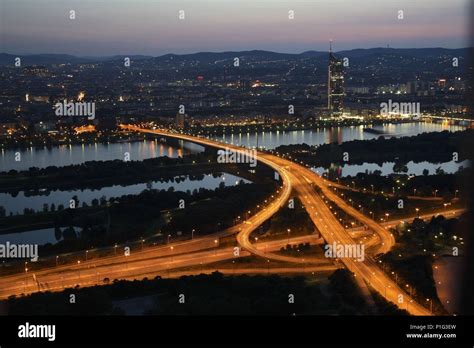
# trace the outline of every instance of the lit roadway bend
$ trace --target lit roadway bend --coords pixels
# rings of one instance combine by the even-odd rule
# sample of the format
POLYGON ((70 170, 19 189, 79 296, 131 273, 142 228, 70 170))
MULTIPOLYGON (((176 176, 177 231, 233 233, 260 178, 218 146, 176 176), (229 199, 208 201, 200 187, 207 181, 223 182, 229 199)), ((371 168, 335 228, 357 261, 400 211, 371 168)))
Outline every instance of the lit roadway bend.
MULTIPOLYGON (((244 249, 255 255, 265 258, 278 261, 306 264, 312 260, 306 260, 296 257, 288 256, 272 253, 268 253, 255 247, 250 241, 250 235, 264 222, 272 216, 282 207, 288 202, 292 189, 291 182, 288 171, 282 167, 274 163, 273 159, 275 156, 258 153, 258 161, 267 165, 276 171, 280 176, 282 180, 282 187, 277 191, 277 195, 273 201, 260 211, 245 221, 242 225, 241 231, 237 234, 237 240, 240 246, 244 249)), ((232 145, 219 143, 211 140, 185 135, 172 133, 160 130, 150 130, 128 125, 122 125, 121 128, 142 132, 160 135, 187 141, 209 147, 220 148, 218 149, 227 148, 237 152, 244 153, 246 149, 232 145)))
MULTIPOLYGON (((170 247, 154 248, 140 252, 132 253, 128 256, 120 255, 95 259, 75 264, 66 264, 55 267, 3 276, 0 279, 0 299, 5 299, 12 295, 28 294, 42 290, 58 291, 78 285, 83 286, 104 285, 104 277, 112 281, 116 279, 125 279, 132 280, 147 277, 151 279, 158 275, 165 277, 169 277, 180 272, 189 275, 198 275, 204 271, 204 265, 219 262, 232 260, 238 258, 233 254, 234 250, 232 246, 220 248, 210 247, 209 249, 192 252, 184 251, 178 254, 178 248, 173 244, 174 250, 169 253, 170 247)), ((302 268, 291 268, 294 273, 332 271, 338 268, 329 259, 314 259, 302 268)), ((257 250, 276 251, 288 244, 288 239, 279 240, 256 243, 257 250)), ((292 238, 290 243, 318 243, 317 239, 313 234, 292 238)), ((276 267, 285 267, 278 264, 267 264, 265 268, 269 272, 276 267)), ((206 270, 219 270, 218 266, 208 266, 206 270)), ((246 251, 242 251, 239 256, 243 257, 251 255, 246 251)), ((242 270, 243 265, 236 264, 234 268, 242 270)), ((249 273, 260 273, 246 267, 249 273)))
MULTIPOLYGON (((384 227, 355 209, 333 192, 327 181, 305 167, 274 155, 258 152, 259 161, 269 166, 279 173, 283 183, 282 189, 274 201, 264 210, 258 213, 247 221, 247 227, 243 228, 237 237, 239 244, 250 253, 270 259, 283 261, 305 263, 301 260, 276 254, 266 253, 254 247, 250 242, 250 234, 262 223, 278 211, 288 200, 293 189, 303 203, 309 215, 325 240, 329 244, 355 245, 357 243, 342 226, 316 191, 314 186, 318 187, 324 195, 341 209, 374 231, 381 238, 381 243, 377 252, 382 253, 388 252, 395 242, 393 235, 384 227)), ((364 261, 359 262, 351 258, 344 258, 340 259, 349 270, 357 277, 361 278, 381 295, 402 309, 406 309, 411 315, 431 315, 430 311, 419 304, 403 290, 387 275, 380 269, 372 258, 366 255, 364 261)), ((180 134, 170 133, 166 131, 144 129, 133 126, 124 126, 122 128, 180 139, 210 147, 219 148, 226 147, 235 151, 245 151, 243 148, 202 138, 180 134)))

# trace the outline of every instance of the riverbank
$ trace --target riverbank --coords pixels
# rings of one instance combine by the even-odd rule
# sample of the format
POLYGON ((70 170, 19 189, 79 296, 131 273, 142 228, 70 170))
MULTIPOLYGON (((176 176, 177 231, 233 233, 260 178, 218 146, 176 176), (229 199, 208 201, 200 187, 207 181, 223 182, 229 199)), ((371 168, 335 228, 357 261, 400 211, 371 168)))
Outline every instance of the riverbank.
POLYGON ((228 171, 237 170, 237 165, 217 163, 212 155, 197 154, 184 158, 173 159, 166 157, 154 158, 141 161, 94 161, 81 164, 61 167, 35 168, 23 171, 12 171, 0 173, 0 192, 18 193, 20 191, 27 191, 38 192, 46 190, 97 189, 105 186, 120 185, 130 185, 159 179, 164 181, 185 173, 192 176, 196 176, 214 172, 218 173, 228 171))
POLYGON ((352 127, 363 126, 371 129, 375 132, 380 132, 370 127, 375 126, 381 126, 389 124, 399 124, 418 123, 423 121, 403 118, 397 119, 392 119, 389 121, 381 119, 374 119, 366 120, 353 118, 340 120, 324 119, 320 120, 310 117, 303 120, 291 122, 260 123, 254 124, 247 124, 241 125, 232 123, 223 125, 203 126, 194 126, 189 130, 194 134, 202 134, 210 136, 218 136, 252 132, 263 132, 274 131, 284 132, 301 131, 307 131, 319 129, 328 129, 338 127, 352 127))
POLYGON ((433 163, 447 162, 452 160, 459 161, 469 159, 468 149, 474 147, 474 129, 468 129, 463 131, 452 132, 448 131, 425 133, 414 136, 392 137, 388 139, 382 136, 368 140, 355 140, 338 143, 334 142, 313 146, 306 144, 280 146, 274 150, 283 155, 289 155, 312 166, 328 167, 333 165, 373 163, 381 165, 385 162, 394 162, 400 166, 411 161, 415 163, 425 161, 433 163), (436 151, 432 151, 435 143, 436 151))

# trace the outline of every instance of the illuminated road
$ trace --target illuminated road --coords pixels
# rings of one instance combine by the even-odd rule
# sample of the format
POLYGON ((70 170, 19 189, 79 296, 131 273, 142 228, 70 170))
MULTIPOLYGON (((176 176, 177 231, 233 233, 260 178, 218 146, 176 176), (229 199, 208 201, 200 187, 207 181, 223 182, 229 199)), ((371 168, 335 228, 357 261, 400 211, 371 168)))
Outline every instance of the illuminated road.
MULTIPOLYGON (((388 192, 380 191, 382 192, 376 191, 372 191, 365 189, 366 188, 361 189, 354 187, 349 186, 351 185, 343 185, 339 183, 332 181, 328 181, 328 186, 331 186, 342 190, 346 190, 354 192, 362 193, 367 194, 382 194, 389 197, 398 197, 398 195, 388 192)), ((409 195, 408 194, 407 199, 413 200, 432 201, 436 201, 438 202, 443 201, 443 197, 427 196, 419 196, 409 195)))
MULTIPOLYGON (((357 243, 343 227, 333 213, 314 190, 312 184, 316 185, 328 199, 332 201, 347 213, 367 226, 381 238, 381 246, 377 252, 388 252, 395 242, 392 234, 382 226, 351 207, 329 188, 323 179, 308 169, 284 160, 277 159, 275 163, 290 167, 291 178, 295 190, 302 200, 312 220, 328 244, 336 243, 346 245, 353 245, 357 243)), ((398 305, 400 309, 405 309, 413 315, 429 315, 430 311, 417 303, 388 276, 379 268, 373 259, 367 255, 362 263, 350 258, 341 258, 344 265, 358 277, 364 279, 367 284, 373 288, 388 300, 398 305)))
MULTIPOLYGON (((367 217, 348 204, 335 193, 327 181, 308 169, 288 160, 265 153, 258 153, 258 160, 268 165, 281 175, 283 182, 283 189, 266 214, 261 214, 248 222, 249 226, 244 228, 238 235, 237 240, 243 248, 253 254, 271 259, 282 260, 281 256, 265 254, 253 247, 249 238, 252 231, 256 228, 255 224, 263 221, 278 210, 290 197, 292 187, 303 203, 309 215, 325 240, 329 244, 336 243, 346 245, 353 245, 357 243, 342 226, 314 188, 317 187, 325 197, 333 202, 341 209, 365 225, 380 237, 380 245, 377 249, 377 253, 387 253, 395 242, 393 235, 385 228, 373 220, 367 217)), ((414 315, 431 315, 430 311, 416 302, 387 275, 381 270, 373 259, 367 255, 362 263, 350 258, 344 258, 340 259, 349 270, 362 279, 382 296, 414 315)), ((182 139, 207 146, 220 148, 224 146, 237 151, 244 149, 232 145, 219 143, 211 140, 157 130, 146 130, 135 127, 128 127, 129 129, 182 139)), ((284 261, 297 262, 286 259, 284 261)))
POLYGON ((189 270, 179 271, 179 270, 170 272, 169 277, 172 278, 178 278, 182 276, 186 276, 192 274, 211 274, 216 271, 226 275, 231 275, 244 274, 248 275, 267 274, 290 274, 290 275, 311 273, 314 275, 323 272, 332 272, 338 269, 337 265, 329 264, 328 265, 297 267, 245 267, 225 268, 221 267, 211 268, 205 268, 196 272, 191 274, 189 270))
MULTIPOLYGON (((237 240, 240 246, 245 250, 255 255, 265 258, 277 261, 297 263, 308 263, 308 261, 297 257, 286 256, 272 253, 267 253, 256 248, 250 241, 250 235, 264 222, 277 213, 280 208, 287 204, 292 190, 291 183, 287 170, 274 163, 272 155, 264 154, 258 154, 258 161, 267 165, 278 173, 283 183, 281 188, 277 192, 277 196, 266 206, 242 224, 241 230, 237 236, 237 240)), ((211 140, 185 135, 171 133, 159 130, 144 129, 134 126, 122 126, 122 128, 135 131, 154 134, 188 141, 209 147, 220 148, 226 147, 236 152, 245 153, 245 149, 234 145, 217 143, 211 140)))
MULTIPOLYGON (((394 228, 398 225, 404 223, 408 223, 416 218, 423 220, 427 220, 442 214, 446 218, 454 218, 459 216, 466 212, 466 209, 460 208, 458 209, 440 210, 440 211, 429 213, 411 216, 382 222, 380 224, 384 227, 389 229, 394 228)), ((363 227, 354 227, 347 230, 353 238, 358 239, 370 236, 370 241, 368 240, 364 241, 366 248, 378 243, 379 241, 378 237, 372 231, 364 229, 363 227)))
MULTIPOLYGON (((267 165, 278 173, 282 181, 282 187, 277 191, 277 195, 269 204, 243 223, 240 231, 237 236, 237 240, 240 246, 245 250, 255 255, 275 261, 288 262, 302 264, 307 264, 310 260, 297 257, 288 256, 272 253, 267 253, 255 247, 250 240, 250 235, 264 222, 277 213, 279 209, 288 203, 292 189, 290 174, 282 165, 276 164, 275 160, 280 158, 273 155, 263 153, 259 153, 257 158, 259 162, 267 165)), ((221 148, 225 147, 236 152, 245 153, 245 149, 241 147, 228 144, 224 144, 202 138, 180 134, 171 133, 166 131, 145 129, 134 126, 126 125, 121 125, 123 129, 159 135, 184 140, 202 145, 208 147, 221 148)), ((286 161, 293 166, 294 163, 286 161)))
MULTIPOLYGON (((155 261, 155 257, 160 257, 165 253, 171 254, 171 245, 169 250, 161 248, 146 251, 148 257, 144 258, 138 253, 127 257, 123 256, 119 262, 116 257, 106 257, 88 262, 85 269, 86 262, 73 265, 67 265, 36 271, 34 275, 41 286, 34 281, 31 272, 27 274, 18 274, 2 277, 0 281, 0 298, 43 290, 59 290, 65 287, 71 287, 77 284, 99 284, 102 278, 117 279, 137 279, 145 274, 155 273, 165 270, 220 261, 234 257, 233 248, 226 250, 203 251, 196 253, 187 253, 169 258, 163 261, 155 261)), ((323 261, 315 258, 304 261, 300 258, 269 253, 273 249, 269 246, 262 249, 251 244, 248 237, 259 225, 278 211, 282 205, 288 201, 291 190, 286 172, 270 162, 260 159, 264 163, 275 169, 282 176, 283 184, 272 201, 247 220, 231 229, 231 233, 239 233, 241 244, 245 248, 240 252, 241 256, 250 255, 246 252, 275 260, 317 265, 328 265, 328 260, 323 261)), ((180 248, 193 248, 192 243, 198 243, 193 241, 181 243, 180 248)), ((160 134, 154 131, 140 129, 136 127, 128 127, 132 130, 160 134)), ((206 141, 193 138, 192 141, 203 145, 209 145, 206 141)), ((279 243, 276 251, 287 244, 287 238, 279 243)), ((181 139, 184 137, 171 134, 165 135, 181 139)), ((242 148, 233 147, 235 151, 243 152, 242 148)), ((208 238, 206 242, 212 245, 213 241, 208 238)), ((268 245, 276 242, 267 242, 268 245)))
MULTIPOLYGON (((0 280, 0 300, 13 295, 17 295, 45 290, 56 291, 74 287, 78 284, 82 286, 103 285, 105 277, 112 281, 116 279, 126 279, 130 280, 141 279, 145 277, 166 276, 174 269, 201 266, 216 262, 235 259, 251 255, 248 251, 240 251, 240 255, 236 257, 234 247, 212 247, 202 251, 178 253, 179 249, 173 244, 167 247, 163 247, 132 253, 128 256, 120 255, 92 260, 75 264, 71 264, 13 275, 2 276, 0 280)), ((264 255, 277 251, 288 244, 288 238, 258 243, 254 247, 264 255)), ((323 271, 337 268, 331 260, 316 258, 308 258, 305 268, 315 271, 323 271)), ((310 243, 314 245, 322 242, 314 234, 290 238, 290 244, 310 243)), ((199 269, 187 274, 200 274, 199 269)), ((302 270, 293 268, 294 273, 302 270)), ((221 269, 206 267, 214 270, 221 269)))
MULTIPOLYGON (((320 193, 344 211, 369 228, 378 237, 378 244, 374 245, 377 253, 385 253, 395 244, 394 236, 386 228, 355 209, 336 194, 330 183, 310 170, 291 161, 266 153, 258 152, 258 161, 275 170, 282 180, 282 185, 269 203, 232 230, 237 233, 237 240, 242 249, 239 256, 245 256, 251 254, 262 257, 268 261, 287 262, 299 264, 308 269, 328 269, 334 266, 330 260, 323 258, 301 258, 282 255, 274 252, 287 244, 287 239, 255 244, 250 243, 250 235, 265 221, 275 214, 282 206, 286 205, 293 192, 299 197, 313 222, 326 242, 330 244, 336 243, 346 245, 353 245, 357 242, 343 226, 322 199, 320 193)), ((128 257, 122 256, 108 257, 73 265, 66 265, 38 271, 34 274, 38 283, 34 283, 32 274, 18 274, 0 278, 0 299, 14 294, 27 293, 40 290, 58 290, 78 284, 85 285, 104 284, 104 278, 112 279, 139 279, 169 272, 176 269, 201 265, 234 258, 234 247, 220 248, 216 247, 209 250, 195 251, 185 250, 179 254, 173 251, 174 246, 170 244, 168 255, 163 256, 163 252, 150 252, 147 257, 139 257, 137 253, 128 257)), ((430 315, 429 310, 417 303, 388 276, 383 272, 369 255, 365 255, 365 260, 361 262, 351 258, 338 259, 357 277, 358 282, 364 281, 382 296, 414 315, 430 315)), ((215 148, 228 148, 238 152, 244 152, 243 148, 202 138, 156 130, 143 129, 133 126, 122 127, 126 129, 171 137, 215 148)), ((192 241, 187 241, 182 248, 191 248, 192 241)))

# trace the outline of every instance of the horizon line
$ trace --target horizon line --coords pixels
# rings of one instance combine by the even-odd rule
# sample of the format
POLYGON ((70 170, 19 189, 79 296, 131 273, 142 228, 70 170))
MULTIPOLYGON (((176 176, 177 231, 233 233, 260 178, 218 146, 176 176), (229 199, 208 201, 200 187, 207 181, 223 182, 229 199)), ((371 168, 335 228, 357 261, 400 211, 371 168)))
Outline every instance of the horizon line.
MULTIPOLYGON (((254 49, 248 49, 246 50, 241 50, 237 51, 232 50, 216 51, 197 51, 190 53, 173 53, 171 52, 158 55, 138 54, 128 53, 130 54, 92 55, 87 55, 81 56, 68 53, 35 53, 21 54, 5 52, 0 52, 0 54, 23 56, 25 57, 30 56, 38 56, 42 55, 57 56, 63 55, 68 56, 72 56, 78 58, 102 58, 120 56, 139 56, 155 58, 162 57, 168 55, 182 56, 205 53, 212 53, 217 54, 221 53, 246 52, 253 52, 258 51, 263 52, 292 55, 298 55, 310 52, 324 53, 330 51, 316 50, 310 50, 302 51, 297 53, 273 51, 272 50, 254 49)), ((332 53, 344 52, 358 50, 388 49, 401 50, 411 50, 434 49, 454 50, 465 49, 472 49, 474 46, 469 46, 453 48, 448 48, 439 46, 433 47, 421 47, 417 48, 415 47, 405 48, 389 47, 375 46, 377 47, 365 48, 355 48, 336 51, 332 53)))

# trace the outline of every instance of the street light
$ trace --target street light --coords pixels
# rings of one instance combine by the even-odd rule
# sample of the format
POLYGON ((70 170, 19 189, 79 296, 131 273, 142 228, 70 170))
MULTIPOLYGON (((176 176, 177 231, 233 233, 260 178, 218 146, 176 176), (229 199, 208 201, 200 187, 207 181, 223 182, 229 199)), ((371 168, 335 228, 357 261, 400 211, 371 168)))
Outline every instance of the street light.
POLYGON ((24 284, 24 292, 26 292, 26 288, 28 285, 28 276, 27 274, 28 270, 27 266, 28 262, 26 260, 25 262, 25 279, 26 277, 24 284))
POLYGON ((433 301, 428 298, 425 300, 430 303, 430 312, 432 315, 433 311, 433 301))
POLYGON ((415 209, 417 213, 417 214, 418 219, 420 215, 419 214, 419 208, 415 208, 415 209))
POLYGON ((412 288, 408 285, 410 284, 406 284, 406 286, 410 295, 411 297, 412 295, 412 288))
POLYGON ((194 235, 195 229, 192 229, 192 239, 194 239, 194 235))

